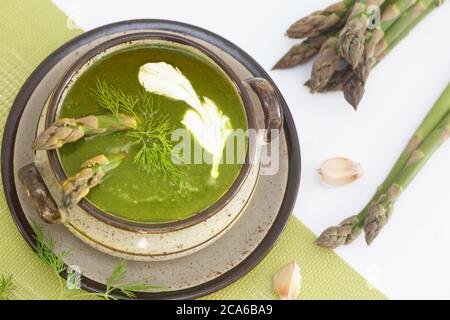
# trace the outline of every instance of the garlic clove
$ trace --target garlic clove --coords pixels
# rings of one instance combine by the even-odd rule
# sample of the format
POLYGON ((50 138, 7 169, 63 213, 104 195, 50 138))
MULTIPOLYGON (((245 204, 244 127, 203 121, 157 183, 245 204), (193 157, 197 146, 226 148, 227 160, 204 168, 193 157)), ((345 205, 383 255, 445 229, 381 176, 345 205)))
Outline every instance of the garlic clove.
POLYGON ((359 163, 356 163, 346 158, 338 157, 325 161, 317 171, 322 181, 326 184, 330 186, 340 186, 348 184, 360 178, 363 174, 362 167, 359 163))
POLYGON ((298 265, 294 260, 286 265, 275 275, 274 280, 274 287, 275 291, 281 300, 295 300, 299 295, 301 287, 301 278, 300 269, 298 265))

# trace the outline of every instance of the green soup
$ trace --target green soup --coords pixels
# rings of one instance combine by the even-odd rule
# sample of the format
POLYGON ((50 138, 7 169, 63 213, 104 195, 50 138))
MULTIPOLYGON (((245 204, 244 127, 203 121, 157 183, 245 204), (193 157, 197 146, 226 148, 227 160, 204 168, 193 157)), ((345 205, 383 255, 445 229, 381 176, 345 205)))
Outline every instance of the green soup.
MULTIPOLYGON (((78 172, 83 162, 99 154, 109 154, 126 151, 128 157, 99 185, 91 189, 87 197, 93 204, 112 215, 131 221, 150 223, 159 223, 180 220, 196 214, 209 207, 224 195, 236 179, 242 167, 240 163, 219 165, 219 176, 213 179, 210 174, 211 165, 206 163, 198 164, 180 164, 181 168, 192 187, 186 192, 181 193, 179 189, 161 176, 140 171, 132 159, 139 150, 125 131, 84 139, 62 147, 59 151, 60 160, 67 175, 71 176, 78 172)), ((150 62, 165 62, 179 69, 189 80, 197 93, 212 100, 230 120, 233 129, 247 129, 247 121, 242 101, 235 87, 222 71, 205 59, 186 50, 168 45, 149 45, 134 47, 116 52, 107 56, 94 64, 76 80, 66 96, 59 114, 60 118, 77 118, 93 114, 106 114, 90 90, 94 88, 98 79, 104 80, 110 85, 120 89, 126 94, 138 96, 142 88, 137 76, 140 66, 150 62)), ((158 105, 157 112, 167 116, 174 128, 183 128, 181 122, 185 113, 190 107, 185 102, 171 100, 161 96, 155 96, 158 105)))

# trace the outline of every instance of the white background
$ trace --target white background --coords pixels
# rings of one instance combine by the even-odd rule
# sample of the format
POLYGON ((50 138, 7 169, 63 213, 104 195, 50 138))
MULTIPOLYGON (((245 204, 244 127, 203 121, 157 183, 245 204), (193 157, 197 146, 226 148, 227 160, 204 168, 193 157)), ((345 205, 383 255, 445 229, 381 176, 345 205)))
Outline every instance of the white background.
MULTIPOLYGON (((302 155, 302 182, 294 214, 316 234, 330 225, 338 223, 344 218, 359 212, 385 177, 411 135, 450 80, 450 4, 446 3, 434 11, 374 69, 366 86, 366 94, 357 113, 348 105, 341 94, 311 95, 303 85, 310 73, 311 64, 284 71, 270 71, 271 67, 295 42, 283 37, 288 26, 299 18, 332 3, 337 0, 319 0, 309 1, 287 0, 267 1, 255 0, 199 1, 167 0, 161 1, 53 0, 58 6, 85 30, 125 19, 152 18, 176 20, 193 24, 210 30, 223 36, 238 45, 256 59, 271 74, 288 103, 295 120, 300 139, 302 155), (314 170, 325 160, 336 156, 345 156, 361 163, 365 172, 362 179, 346 187, 332 189, 322 186, 314 170)), ((450 169, 448 165, 450 157, 450 143, 446 143, 434 156, 399 200, 392 219, 371 247, 367 247, 362 237, 350 246, 338 249, 338 254, 390 298, 450 298, 450 169)))

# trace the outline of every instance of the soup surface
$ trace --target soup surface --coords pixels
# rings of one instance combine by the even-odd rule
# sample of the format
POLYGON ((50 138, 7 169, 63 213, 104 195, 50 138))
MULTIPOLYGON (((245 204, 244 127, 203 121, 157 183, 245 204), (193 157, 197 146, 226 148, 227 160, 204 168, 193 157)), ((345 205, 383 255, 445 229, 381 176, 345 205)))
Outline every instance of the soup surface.
MULTIPOLYGON (((110 214, 127 220, 148 223, 160 223, 185 219, 209 207, 224 195, 236 179, 241 169, 243 163, 220 164, 218 178, 211 178, 211 164, 206 163, 196 164, 182 164, 178 166, 183 172, 189 188, 182 190, 160 174, 141 171, 133 160, 139 149, 126 131, 100 136, 82 139, 72 144, 67 144, 59 150, 59 156, 66 174, 70 176, 78 172, 83 162, 97 155, 127 152, 127 157, 101 184, 91 189, 87 197, 93 204, 110 214)), ((91 91, 99 80, 107 82, 112 87, 119 88, 126 94, 138 97, 143 88, 138 79, 139 67, 150 62, 165 62, 179 69, 190 82, 197 93, 212 100, 229 119, 233 129, 247 129, 247 121, 242 101, 235 87, 222 71, 205 59, 185 49, 164 44, 155 44, 128 48, 108 55, 94 64, 76 80, 64 99, 59 118, 78 118, 89 115, 108 114, 107 110, 101 108, 95 96, 91 91)), ((182 120, 187 110, 192 108, 183 101, 175 101, 159 95, 153 95, 158 115, 165 115, 174 129, 183 128, 182 120)), ((142 117, 138 122, 145 121, 142 117)))

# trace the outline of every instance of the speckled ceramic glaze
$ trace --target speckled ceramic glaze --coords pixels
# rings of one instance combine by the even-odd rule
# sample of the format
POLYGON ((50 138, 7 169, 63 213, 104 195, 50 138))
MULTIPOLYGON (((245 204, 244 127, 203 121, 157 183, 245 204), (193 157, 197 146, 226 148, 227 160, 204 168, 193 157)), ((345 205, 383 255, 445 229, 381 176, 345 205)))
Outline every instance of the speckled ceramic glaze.
MULTIPOLYGON (((35 250, 36 243, 30 221, 38 223, 43 230, 55 240, 56 252, 70 251, 64 260, 67 265, 76 265, 82 272, 81 287, 89 291, 104 292, 106 280, 119 261, 118 257, 103 253, 76 237, 63 224, 47 224, 42 222, 17 174, 19 169, 33 162, 36 157, 29 147, 36 135, 39 119, 47 99, 70 65, 91 49, 105 41, 124 34, 153 31, 182 35, 207 47, 229 65, 241 80, 255 77, 263 77, 271 81, 269 76, 255 61, 239 48, 217 35, 194 26, 176 22, 160 20, 137 20, 121 22, 101 27, 88 32, 61 47, 50 56, 36 69, 20 91, 12 107, 5 129, 2 147, 2 175, 6 199, 13 218, 25 241, 35 250)), ((136 292, 137 299, 184 299, 195 298, 218 290, 240 278, 257 265, 273 246, 288 221, 297 196, 300 174, 300 154, 296 129, 286 104, 281 98, 284 114, 284 129, 280 135, 280 155, 279 170, 273 175, 260 175, 251 198, 238 219, 228 231, 210 245, 191 254, 172 260, 146 262, 128 261, 125 282, 139 282, 151 276, 153 284, 167 289, 160 292, 136 292)), ((250 92, 253 105, 260 109, 258 96, 250 92)), ((262 115, 258 112, 255 117, 259 126, 265 123, 262 115)), ((119 292, 114 292, 116 298, 128 298, 119 292)))
MULTIPOLYGON (((261 130, 256 144, 249 144, 247 160, 235 182, 224 196, 209 208, 188 219, 164 224, 140 224, 118 219, 83 199, 75 208, 69 210, 63 209, 61 186, 66 177, 58 158, 56 151, 36 151, 34 163, 44 182, 60 210, 55 217, 48 219, 42 215, 47 222, 59 222, 65 225, 71 232, 82 240, 100 251, 129 260, 146 261, 168 260, 181 257, 197 251, 211 244, 225 234, 240 217, 252 196, 259 176, 260 164, 259 160, 261 147, 270 142, 271 137, 264 136, 265 130, 261 130)), ((206 59, 224 73, 235 86, 240 94, 246 112, 249 129, 279 129, 282 125, 282 114, 275 92, 269 83, 263 79, 250 78, 242 81, 224 61, 207 48, 183 36, 152 32, 123 35, 104 42, 97 46, 75 61, 73 65, 59 82, 47 101, 43 109, 36 133, 42 132, 56 120, 65 96, 75 82, 90 66, 111 53, 126 48, 148 44, 161 44, 180 47, 206 59), (261 100, 262 108, 251 100, 250 93, 253 89, 261 100)))

